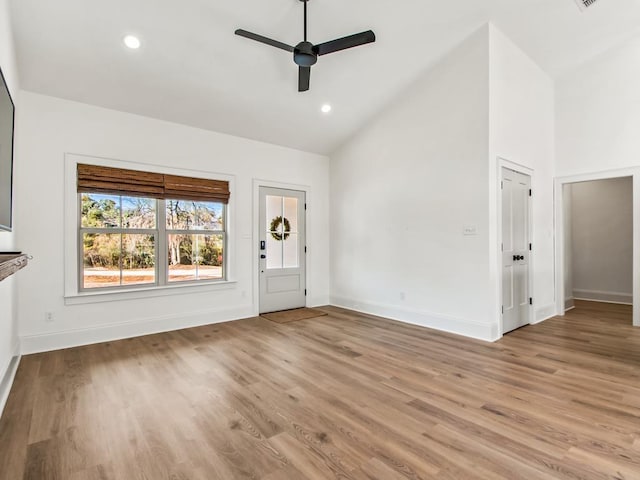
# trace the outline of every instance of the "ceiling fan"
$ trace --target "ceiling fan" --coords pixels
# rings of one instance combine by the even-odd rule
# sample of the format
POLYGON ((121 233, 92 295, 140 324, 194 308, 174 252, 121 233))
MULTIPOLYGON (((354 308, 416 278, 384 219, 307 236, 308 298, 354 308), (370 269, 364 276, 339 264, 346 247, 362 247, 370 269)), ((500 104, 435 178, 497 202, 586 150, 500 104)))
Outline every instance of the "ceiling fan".
POLYGON ((311 68, 317 61, 317 57, 373 42, 375 42, 376 38, 374 32, 370 30, 334 40, 315 45, 307 41, 307 4, 308 0, 299 0, 304 2, 304 40, 294 47, 278 41, 250 32, 240 29, 236 30, 234 34, 294 53, 293 54, 294 61, 299 67, 299 71, 298 92, 309 91, 311 68))

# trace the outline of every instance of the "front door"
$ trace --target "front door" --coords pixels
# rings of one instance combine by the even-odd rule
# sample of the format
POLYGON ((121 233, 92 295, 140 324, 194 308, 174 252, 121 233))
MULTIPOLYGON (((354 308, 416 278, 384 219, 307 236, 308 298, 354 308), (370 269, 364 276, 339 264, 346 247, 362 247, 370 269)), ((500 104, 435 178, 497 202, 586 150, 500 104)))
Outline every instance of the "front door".
POLYGON ((260 212, 259 263, 260 289, 259 312, 263 313, 298 308, 306 306, 305 203, 305 192, 283 189, 260 187, 260 212))
POLYGON ((530 292, 529 279, 530 241, 529 222, 531 177, 503 167, 502 172, 502 270, 503 334, 530 323, 530 292))

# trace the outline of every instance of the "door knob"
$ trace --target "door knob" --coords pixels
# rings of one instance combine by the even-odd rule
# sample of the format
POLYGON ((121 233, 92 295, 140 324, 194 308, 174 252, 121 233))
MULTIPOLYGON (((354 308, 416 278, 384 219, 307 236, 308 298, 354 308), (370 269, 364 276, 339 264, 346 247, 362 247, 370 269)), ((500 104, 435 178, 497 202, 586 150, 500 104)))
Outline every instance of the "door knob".
POLYGON ((266 255, 265 254, 261 254, 260 257, 262 259, 266 259, 266 255))
POLYGON ((519 259, 517 255, 513 255, 513 261, 518 261, 518 259, 519 259))

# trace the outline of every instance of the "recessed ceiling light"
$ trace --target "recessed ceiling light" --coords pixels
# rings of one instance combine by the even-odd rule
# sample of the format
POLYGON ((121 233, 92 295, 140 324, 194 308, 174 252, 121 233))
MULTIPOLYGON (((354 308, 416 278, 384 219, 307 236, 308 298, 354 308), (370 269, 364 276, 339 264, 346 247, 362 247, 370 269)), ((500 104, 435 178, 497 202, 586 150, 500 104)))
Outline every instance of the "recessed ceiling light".
POLYGON ((328 104, 323 104, 321 108, 321 111, 326 114, 332 111, 332 106, 328 104))
POLYGON ((131 49, 136 49, 140 48, 141 44, 141 42, 139 38, 135 36, 131 35, 128 35, 124 37, 123 41, 126 46, 131 49))

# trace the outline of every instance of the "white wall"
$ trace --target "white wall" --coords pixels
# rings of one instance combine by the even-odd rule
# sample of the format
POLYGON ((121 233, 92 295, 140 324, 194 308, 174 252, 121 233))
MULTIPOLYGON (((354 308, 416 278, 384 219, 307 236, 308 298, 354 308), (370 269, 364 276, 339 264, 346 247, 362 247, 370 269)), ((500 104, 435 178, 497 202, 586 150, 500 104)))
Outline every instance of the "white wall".
MULTIPOLYGON (((18 351, 18 334, 15 294, 15 275, 0 282, 0 414, 3 408, 5 396, 8 392, 7 385, 3 386, 3 380, 11 359, 18 351)), ((9 0, 0 0, 0 65, 17 108, 19 108, 18 98, 19 85, 12 33, 9 14, 9 0)), ((14 217, 14 233, 0 231, 0 251, 11 251, 16 249, 15 232, 19 223, 14 217)), ((18 201, 14 197, 14 204, 18 201)), ((16 151, 20 147, 16 146, 16 151)), ((7 377, 6 382, 10 382, 7 377)))
POLYGON ((498 209, 499 157, 533 170, 534 272, 534 322, 554 315, 553 190, 554 160, 554 97, 552 80, 493 25, 486 25, 462 43, 331 158, 332 237, 331 300, 335 304, 484 339, 498 338, 500 313, 498 209), (465 225, 476 229, 477 235, 462 235, 465 225))
POLYGON ((17 169, 17 215, 21 226, 18 237, 21 248, 35 257, 19 280, 18 304, 20 331, 24 351, 33 351, 218 321, 251 316, 258 311, 254 295, 256 283, 253 188, 254 178, 309 187, 308 233, 308 303, 313 306, 329 302, 329 225, 328 216, 329 160, 325 157, 216 133, 22 91, 20 102, 22 112, 18 115, 20 159, 17 169), (66 305, 64 297, 65 245, 72 240, 65 237, 64 224, 65 181, 65 152, 132 162, 144 165, 219 173, 233 177, 232 224, 232 247, 235 259, 234 278, 238 282, 229 288, 200 290, 196 293, 78 305, 66 305), (53 312, 54 322, 45 322, 45 312, 53 312))
MULTIPOLYGON (((540 321, 556 314, 554 284, 554 223, 553 198, 554 156, 554 87, 552 79, 505 35, 492 25, 490 29, 490 144, 489 179, 491 231, 492 235, 490 243, 491 253, 492 280, 498 285, 497 275, 499 262, 497 205, 499 165, 498 157, 532 170, 533 262, 534 275, 532 293, 534 301, 534 321, 540 321)), ((495 318, 499 316, 500 305, 498 294, 493 309, 495 318)))
POLYGON ((557 165, 557 176, 565 176, 640 166, 640 143, 637 138, 640 127, 640 88, 640 36, 605 53, 558 80, 556 85, 557 165))
MULTIPOLYGON (((636 37, 613 48, 557 80, 556 85, 556 175, 563 181, 581 181, 634 175, 634 225, 640 226, 640 144, 637 133, 640 129, 640 92, 637 87, 640 82, 640 34, 636 37)), ((633 259, 635 283, 634 292, 638 295, 640 264, 640 227, 634 231, 635 254, 633 259)), ((634 325, 640 326, 640 306, 636 304, 633 311, 634 325)), ((562 260, 562 248, 558 245, 558 260, 562 260)), ((557 216, 562 216, 562 211, 556 211, 557 216)))
POLYGON ((497 328, 491 307, 493 290, 489 280, 488 156, 489 112, 489 58, 488 27, 484 26, 437 64, 337 152, 331 157, 331 300, 333 304, 485 339, 495 338, 497 328), (464 225, 476 225, 478 235, 463 236, 464 225))
POLYGON ((628 303, 632 303, 633 276, 632 272, 633 244, 633 183, 631 177, 620 178, 571 184, 571 226, 573 269, 573 296, 580 299, 599 300, 628 303))

